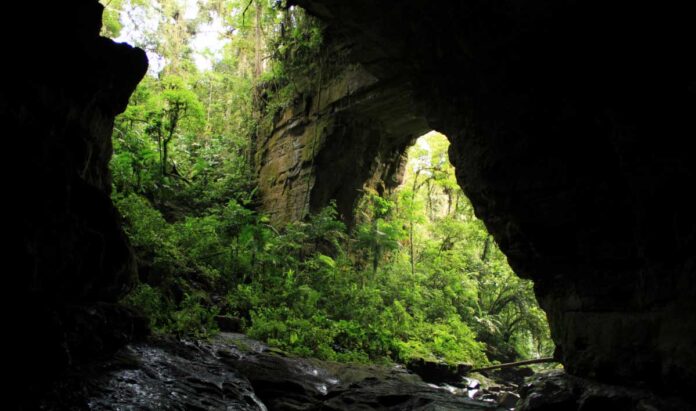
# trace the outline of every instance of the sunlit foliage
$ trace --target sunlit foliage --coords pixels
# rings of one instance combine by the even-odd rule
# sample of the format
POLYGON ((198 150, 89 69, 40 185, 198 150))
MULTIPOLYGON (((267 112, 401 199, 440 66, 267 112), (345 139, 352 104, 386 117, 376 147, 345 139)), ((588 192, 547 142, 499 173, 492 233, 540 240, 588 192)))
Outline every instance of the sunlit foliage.
POLYGON ((479 364, 545 355, 552 349, 544 315, 534 300, 531 283, 517 278, 456 183, 453 167, 447 159, 448 142, 444 136, 430 133, 411 149, 404 182, 396 192, 381 196, 367 187, 356 210, 356 224, 350 230, 340 221, 334 204, 307 219, 278 228, 254 210, 255 203, 253 142, 259 130, 279 110, 288 106, 304 72, 320 62, 321 26, 298 9, 285 9, 276 2, 221 0, 179 2, 175 0, 125 0, 106 4, 104 35, 116 36, 126 30, 112 9, 120 8, 134 16, 156 15, 157 25, 144 26, 135 36, 164 62, 160 71, 147 75, 132 97, 127 111, 116 119, 113 140, 113 199, 124 218, 124 226, 138 258, 140 282, 122 302, 142 310, 155 332, 204 337, 216 332, 219 316, 236 320, 244 332, 294 354, 344 361, 407 361, 414 357, 479 364), (220 20, 228 41, 210 70, 202 71, 193 63, 190 43, 201 26, 220 20), (189 3, 197 4, 198 15, 187 18, 189 3))

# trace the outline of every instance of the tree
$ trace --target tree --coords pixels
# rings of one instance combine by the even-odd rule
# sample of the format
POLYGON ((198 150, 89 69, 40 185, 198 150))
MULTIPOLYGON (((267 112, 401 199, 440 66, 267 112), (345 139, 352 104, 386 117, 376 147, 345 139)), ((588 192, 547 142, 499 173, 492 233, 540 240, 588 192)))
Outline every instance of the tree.
MULTIPOLYGON (((399 245, 398 241, 401 236, 401 230, 392 222, 386 219, 394 206, 393 202, 383 198, 373 191, 367 191, 363 201, 363 206, 361 207, 362 219, 367 221, 358 226, 356 237, 358 247, 366 251, 371 257, 371 263, 373 274, 376 274, 380 261, 385 252, 397 249, 399 245)), ((363 287, 365 283, 363 280, 363 287)))
POLYGON ((170 174, 169 159, 169 149, 171 141, 182 131, 195 132, 201 128, 204 114, 202 106, 194 92, 187 88, 183 80, 176 76, 166 76, 160 82, 162 88, 161 93, 153 94, 146 104, 145 120, 148 124, 147 133, 154 138, 157 143, 160 155, 160 162, 162 177, 170 174))

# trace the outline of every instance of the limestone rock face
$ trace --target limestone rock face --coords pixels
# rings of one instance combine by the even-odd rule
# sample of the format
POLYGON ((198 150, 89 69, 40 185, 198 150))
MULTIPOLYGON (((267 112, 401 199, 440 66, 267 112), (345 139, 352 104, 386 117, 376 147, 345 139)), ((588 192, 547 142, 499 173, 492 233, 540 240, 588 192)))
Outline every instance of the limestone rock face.
POLYGON ((350 39, 350 62, 371 79, 352 92, 325 92, 345 97, 288 111, 263 149, 270 168, 261 170, 265 209, 285 220, 301 215, 308 198, 310 210, 335 197, 344 211, 349 209, 356 189, 385 170, 397 169, 398 157, 414 136, 429 128, 442 132, 451 139, 451 156, 459 182, 519 275, 533 279, 541 305, 548 313, 558 357, 572 374, 624 383, 648 383, 663 389, 696 388, 696 213, 691 189, 696 173, 689 141, 696 133, 696 67, 690 39, 696 37, 686 9, 642 6, 634 2, 516 1, 383 1, 295 0, 328 24, 328 39, 350 39), (316 142, 314 159, 306 155, 312 140, 316 142), (354 103, 348 96, 364 95, 363 103, 354 103))
POLYGON ((355 204, 364 186, 381 191, 397 186, 403 171, 405 150, 418 137, 429 129, 424 117, 418 114, 410 85, 395 78, 380 79, 368 72, 362 64, 343 64, 336 62, 329 62, 335 75, 321 82, 310 90, 296 96, 292 106, 278 113, 272 127, 263 133, 257 147, 257 163, 259 167, 259 191, 263 210, 277 224, 301 219, 309 212, 314 212, 326 206, 330 200, 336 200, 339 212, 350 221, 355 204))
MULTIPOLYGON (((135 271, 134 259, 109 196, 111 185, 108 163, 112 153, 111 136, 114 116, 125 109, 129 96, 148 68, 144 51, 100 37, 102 6, 95 0, 69 2, 24 2, 7 10, 7 18, 15 24, 3 25, 3 78, 0 90, 0 115, 5 145, 3 166, 7 183, 4 198, 10 210, 6 216, 12 229, 9 233, 11 248, 3 271, 4 291, 9 300, 11 322, 6 324, 7 340, 17 345, 9 360, 22 361, 12 379, 23 389, 33 386, 81 356, 82 342, 78 334, 91 332, 82 319, 107 318, 115 325, 125 311, 118 309, 85 308, 95 302, 114 302, 127 291, 135 271)), ((132 331, 133 323, 124 318, 125 330, 106 330, 125 338, 132 331)))

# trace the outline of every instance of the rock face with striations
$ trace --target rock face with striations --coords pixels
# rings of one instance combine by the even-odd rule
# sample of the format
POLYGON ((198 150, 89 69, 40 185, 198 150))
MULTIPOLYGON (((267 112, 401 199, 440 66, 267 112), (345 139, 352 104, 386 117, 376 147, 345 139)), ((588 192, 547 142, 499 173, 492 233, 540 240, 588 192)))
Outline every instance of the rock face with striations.
POLYGON ((128 311, 112 304, 128 289, 136 267, 117 213, 109 197, 111 185, 108 163, 112 153, 111 136, 114 116, 125 109, 129 97, 148 67, 144 51, 100 37, 102 6, 95 0, 50 3, 24 2, 5 11, 14 25, 3 25, 2 33, 7 41, 3 51, 5 65, 0 94, 0 116, 6 149, 3 164, 7 167, 9 218, 12 248, 5 265, 3 285, 11 319, 5 326, 9 334, 6 342, 12 345, 10 362, 22 362, 8 369, 14 383, 23 390, 36 386, 66 366, 93 355, 102 355, 116 349, 141 327, 128 311))
POLYGON ((323 0, 294 0, 326 23, 327 44, 349 41, 349 65, 342 74, 325 82, 320 98, 301 100, 281 117, 269 138, 262 145, 261 191, 267 211, 281 221, 299 217, 308 209, 317 209, 336 198, 341 211, 348 214, 362 185, 385 177, 385 170, 397 170, 403 150, 424 130, 434 129, 447 135, 452 143, 450 157, 456 168, 458 181, 519 275, 535 280, 536 294, 549 317, 558 357, 572 374, 627 384, 647 383, 659 389, 696 389, 696 217, 696 204, 690 192, 696 177, 693 155, 686 142, 696 134, 696 70, 689 40, 696 35, 687 10, 643 6, 633 2, 611 3, 563 1, 494 2, 473 0, 456 2, 411 0, 382 2, 323 0))
MULTIPOLYGON (((277 224, 301 219, 309 212, 316 212, 335 199, 340 215, 350 221, 354 207, 363 187, 367 186, 380 192, 397 186, 405 164, 404 152, 418 137, 429 130, 427 123, 416 108, 413 91, 409 84, 396 77, 385 79, 374 76, 361 64, 346 63, 339 57, 328 61, 323 69, 334 73, 331 77, 316 82, 305 91, 296 95, 291 106, 278 113, 271 126, 261 133, 257 148, 258 180, 262 209, 277 224)), ((346 46, 339 43, 333 47, 344 52, 346 46)))

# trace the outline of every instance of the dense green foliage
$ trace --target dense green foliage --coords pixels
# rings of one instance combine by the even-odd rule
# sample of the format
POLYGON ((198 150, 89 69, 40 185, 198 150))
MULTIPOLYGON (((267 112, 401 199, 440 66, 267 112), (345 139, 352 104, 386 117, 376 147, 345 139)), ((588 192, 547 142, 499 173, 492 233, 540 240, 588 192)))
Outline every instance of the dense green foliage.
MULTIPOLYGON (((447 158, 447 139, 431 133, 411 149, 403 186, 384 198, 367 189, 356 211, 356 226, 349 231, 339 219, 334 206, 282 228, 272 227, 264 216, 254 211, 253 154, 251 148, 257 131, 268 117, 288 104, 304 64, 317 59, 321 38, 320 26, 297 9, 285 10, 274 2, 222 0, 198 1, 198 17, 186 19, 182 4, 175 0, 125 1, 114 3, 136 17, 157 15, 158 26, 144 25, 136 37, 165 62, 161 70, 146 77, 134 94, 126 112, 117 119, 114 131, 113 200, 124 217, 125 227, 139 260, 140 283, 123 301, 143 311, 156 332, 205 336, 216 331, 216 317, 236 318, 245 333, 296 354, 345 361, 403 361, 418 357, 479 364, 547 354, 551 348, 545 317, 534 300, 531 283, 517 278, 458 186, 447 158), (210 70, 200 71, 192 61, 191 41, 199 26, 215 19, 222 21, 228 41, 210 70)), ((117 35, 123 26, 109 13, 105 34, 117 35)))

